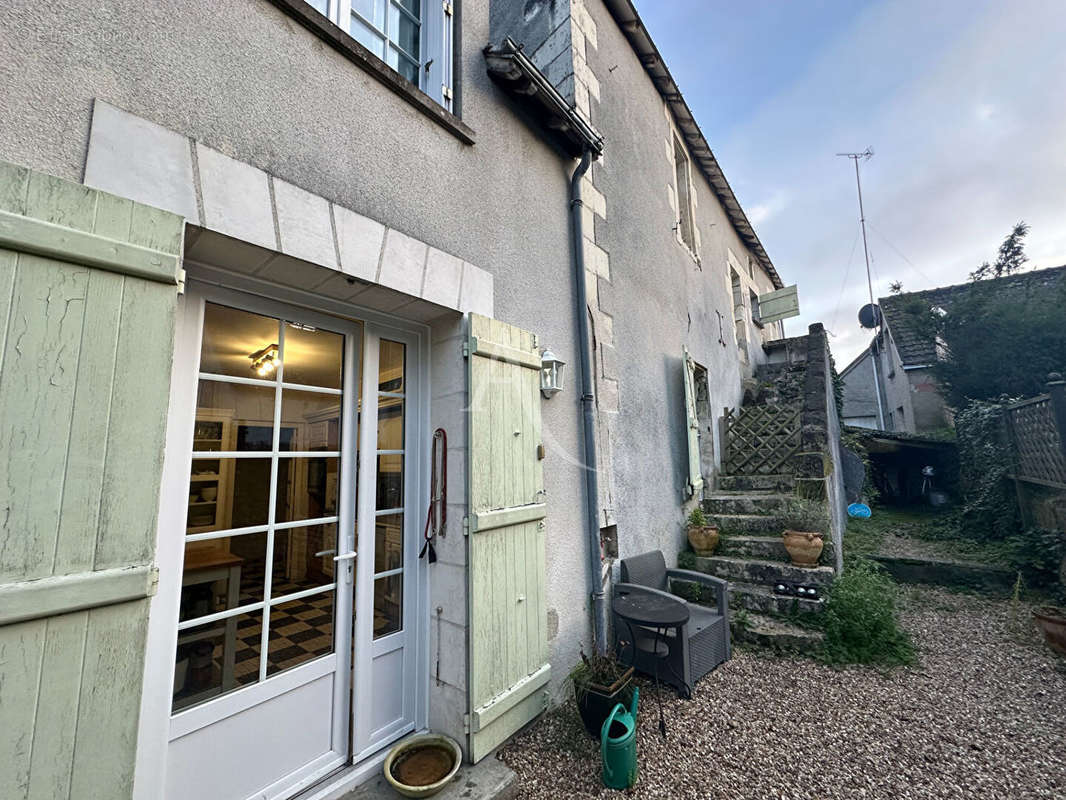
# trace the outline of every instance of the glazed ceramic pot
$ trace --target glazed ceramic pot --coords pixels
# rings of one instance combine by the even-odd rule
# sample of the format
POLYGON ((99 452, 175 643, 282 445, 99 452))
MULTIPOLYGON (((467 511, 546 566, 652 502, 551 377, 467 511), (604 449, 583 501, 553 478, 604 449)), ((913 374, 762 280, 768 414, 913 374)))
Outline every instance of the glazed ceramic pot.
POLYGON ((445 787, 456 776, 462 761, 462 752, 455 740, 441 734, 428 733, 412 736, 403 740, 393 747, 387 756, 384 765, 385 778, 395 791, 404 797, 419 798, 430 797, 445 787))
POLYGON ((688 540, 694 552, 699 556, 712 556, 717 547, 720 539, 718 528, 715 526, 688 527, 688 540))
POLYGON ((635 670, 630 666, 611 686, 607 687, 595 683, 574 681, 575 698, 579 713, 585 728, 592 737, 599 739, 604 723, 616 705, 622 703, 627 707, 631 704, 633 692, 632 677, 635 670))
POLYGON ((783 534, 783 541, 794 565, 806 567, 814 567, 818 565, 818 561, 824 546, 823 534, 816 532, 810 532, 787 530, 783 534))
POLYGON ((1066 655, 1066 610, 1052 606, 1042 606, 1033 610, 1033 615, 1044 636, 1049 647, 1059 653, 1066 655))

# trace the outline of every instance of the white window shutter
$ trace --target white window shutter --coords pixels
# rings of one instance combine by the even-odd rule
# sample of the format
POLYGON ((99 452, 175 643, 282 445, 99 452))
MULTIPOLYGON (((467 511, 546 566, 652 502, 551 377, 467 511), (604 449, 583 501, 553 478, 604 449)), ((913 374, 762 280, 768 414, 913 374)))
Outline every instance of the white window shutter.
POLYGON ((685 346, 683 352, 683 370, 685 397, 687 436, 688 464, 688 482, 686 488, 686 498, 699 497, 703 491, 704 482, 701 470, 700 447, 700 431, 696 405, 695 378, 695 363, 685 346))

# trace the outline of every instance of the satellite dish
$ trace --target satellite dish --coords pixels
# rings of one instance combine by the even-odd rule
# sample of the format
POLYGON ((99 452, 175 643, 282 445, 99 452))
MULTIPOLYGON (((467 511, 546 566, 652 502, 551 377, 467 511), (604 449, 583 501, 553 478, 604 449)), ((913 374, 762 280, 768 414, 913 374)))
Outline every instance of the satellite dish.
POLYGON ((879 306, 873 303, 864 305, 859 311, 858 316, 860 324, 863 328, 870 329, 876 328, 881 324, 883 317, 882 312, 879 306))

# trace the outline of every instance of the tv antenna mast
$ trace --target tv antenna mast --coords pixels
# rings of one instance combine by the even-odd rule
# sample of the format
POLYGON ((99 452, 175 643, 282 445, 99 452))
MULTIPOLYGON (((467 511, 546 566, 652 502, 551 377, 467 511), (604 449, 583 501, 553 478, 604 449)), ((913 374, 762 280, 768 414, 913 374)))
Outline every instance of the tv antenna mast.
MULTIPOLYGON (((863 201, 862 196, 859 162, 869 160, 874 154, 872 147, 867 147, 863 152, 837 153, 837 156, 850 158, 854 162, 860 217, 860 221, 864 250, 870 305, 875 307, 875 302, 872 287, 871 269, 868 248, 863 201)), ((871 349, 871 363, 873 368, 875 395, 877 402, 879 429, 885 430, 884 412, 882 404, 880 382, 878 376, 876 352, 871 349)), ((879 328, 880 326, 881 314, 874 312, 879 328)), ((875 342, 879 341, 879 336, 875 338, 875 342)))

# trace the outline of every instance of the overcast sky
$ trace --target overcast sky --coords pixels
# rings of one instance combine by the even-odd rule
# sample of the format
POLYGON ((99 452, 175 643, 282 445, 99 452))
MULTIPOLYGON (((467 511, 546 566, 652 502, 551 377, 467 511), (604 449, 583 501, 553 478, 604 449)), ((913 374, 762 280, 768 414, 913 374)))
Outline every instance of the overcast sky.
POLYGON ((994 259, 997 246, 1017 220, 1031 224, 1027 247, 1031 267, 1066 265, 1066 3, 1061 0, 804 0, 636 0, 638 9, 785 284, 798 283, 803 315, 786 322, 788 336, 802 334, 809 322, 822 321, 832 334, 831 345, 840 369, 868 343, 855 318, 867 294, 852 161, 833 154, 873 147, 876 156, 861 165, 875 297, 887 294, 890 281, 902 280, 905 292, 962 282, 981 261, 994 259))

